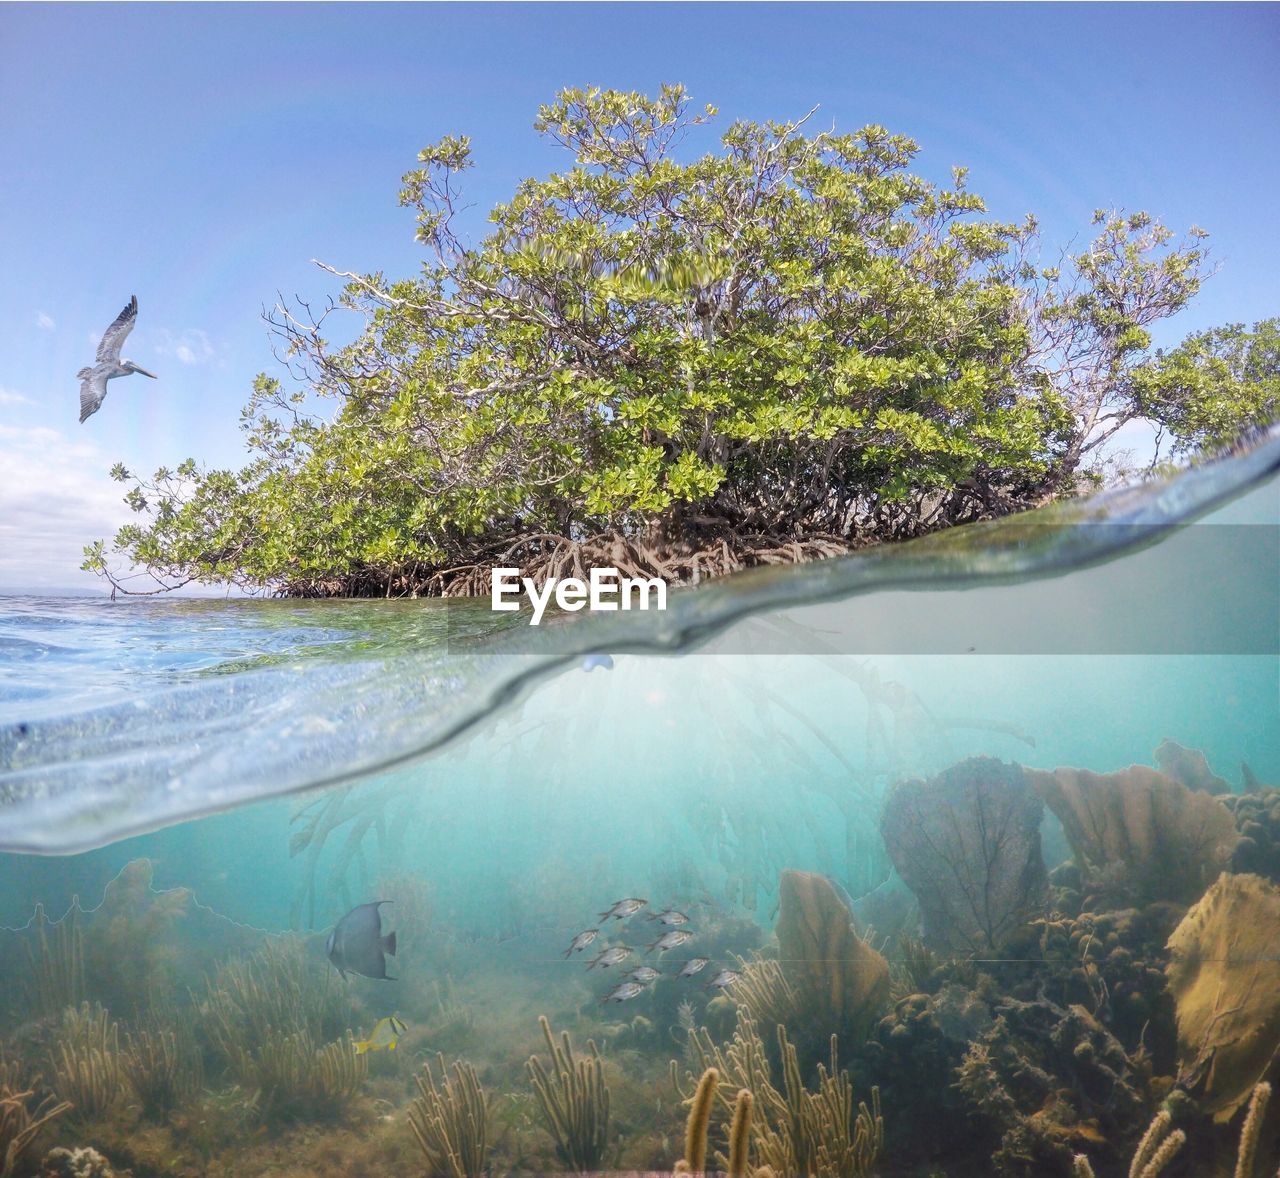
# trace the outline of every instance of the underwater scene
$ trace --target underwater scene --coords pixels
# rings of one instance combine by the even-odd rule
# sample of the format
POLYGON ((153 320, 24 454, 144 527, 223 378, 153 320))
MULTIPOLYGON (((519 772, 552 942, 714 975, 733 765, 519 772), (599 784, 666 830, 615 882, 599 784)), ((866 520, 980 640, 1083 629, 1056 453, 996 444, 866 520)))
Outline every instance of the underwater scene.
POLYGON ((460 600, 383 603, 18 597, 0 603, 0 1176, 474 1175, 655 1172, 842 1176, 1063 1175, 1263 1178, 1280 1160, 1280 757, 1280 439, 1248 453, 1128 492, 817 564, 753 571, 674 595, 666 613, 568 616, 535 629, 460 600))

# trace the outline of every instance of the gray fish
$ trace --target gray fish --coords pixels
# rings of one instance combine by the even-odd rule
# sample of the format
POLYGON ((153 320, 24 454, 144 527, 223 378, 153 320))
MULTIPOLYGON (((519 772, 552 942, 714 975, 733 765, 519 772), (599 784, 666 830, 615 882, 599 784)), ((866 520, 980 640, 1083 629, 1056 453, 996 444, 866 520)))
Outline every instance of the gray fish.
POLYGON ((575 952, 580 952, 592 943, 597 937, 599 930, 593 928, 584 931, 576 935, 573 939, 569 947, 563 955, 567 958, 575 952))
POLYGON ((640 966, 628 974, 627 977, 643 985, 650 983, 661 975, 660 971, 648 966, 640 966))
POLYGON ((626 959, 634 951, 628 946, 622 945, 604 950, 588 964, 588 969, 594 968, 598 963, 603 969, 616 964, 626 959))
POLYGON ((703 957, 696 957, 686 962, 677 975, 678 978, 682 978, 691 977, 703 970, 709 963, 710 959, 703 957))
POLYGON ((632 999, 642 993, 645 987, 635 982, 623 982, 601 1000, 603 1003, 612 1000, 620 1002, 632 999))
POLYGON ((629 917, 644 907, 648 901, 640 898, 626 898, 617 902, 608 910, 599 914, 599 918, 602 922, 612 917, 621 920, 629 917))
POLYGON ((711 988, 724 989, 732 985, 739 980, 741 975, 736 971, 729 969, 723 969, 712 979, 703 988, 711 988))
POLYGON ((396 955, 396 932, 383 936, 381 930, 380 905, 391 902, 383 900, 358 906, 340 919, 326 941, 326 954, 331 962, 345 979, 347 971, 378 980, 397 980, 387 976, 385 954, 396 955))
POLYGON ((663 924, 669 926, 677 926, 687 924, 690 918, 685 914, 672 908, 660 913, 650 913, 646 919, 659 921, 663 924))
POLYGON ((660 953, 684 944, 691 940, 694 934, 687 930, 676 929, 666 933, 656 941, 648 946, 646 951, 651 952, 656 948, 660 953))

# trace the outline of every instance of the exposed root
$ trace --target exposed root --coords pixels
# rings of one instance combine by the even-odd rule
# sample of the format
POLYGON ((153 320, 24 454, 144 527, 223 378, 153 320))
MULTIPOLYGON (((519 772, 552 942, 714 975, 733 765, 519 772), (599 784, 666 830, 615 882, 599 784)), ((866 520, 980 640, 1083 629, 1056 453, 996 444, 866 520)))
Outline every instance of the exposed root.
POLYGON ((487 550, 484 560, 441 569, 414 567, 389 575, 380 569, 325 579, 286 583, 278 589, 283 597, 446 597, 489 596, 493 568, 515 568, 539 588, 550 579, 587 578, 592 568, 613 568, 622 576, 638 579, 658 578, 671 585, 695 584, 752 567, 801 563, 846 554, 862 545, 834 536, 817 536, 799 540, 766 536, 722 536, 713 540, 670 542, 644 539, 615 532, 578 540, 552 533, 535 533, 487 550))

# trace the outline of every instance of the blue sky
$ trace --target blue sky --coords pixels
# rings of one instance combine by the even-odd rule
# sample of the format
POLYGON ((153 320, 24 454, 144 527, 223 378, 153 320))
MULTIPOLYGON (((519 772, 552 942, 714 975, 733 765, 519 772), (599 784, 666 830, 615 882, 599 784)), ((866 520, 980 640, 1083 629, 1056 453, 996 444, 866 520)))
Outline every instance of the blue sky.
POLYGON ((1168 325, 1166 343, 1204 325, 1276 315, 1280 244, 1273 217, 1280 183, 1280 6, 1260 5, 476 5, 0 5, 0 252, 6 279, 0 286, 0 586, 93 584, 75 572, 81 546, 128 517, 106 472, 116 459, 144 472, 188 456, 223 465, 243 455, 237 417, 257 371, 277 371, 260 311, 282 292, 321 301, 338 287, 311 259, 348 269, 410 275, 420 262, 411 213, 396 206, 399 180, 423 145, 447 133, 471 134, 477 166, 467 179, 474 229, 520 177, 559 167, 565 158, 530 129, 538 105, 566 84, 648 89, 676 80, 731 118, 792 118, 819 104, 818 122, 849 130, 876 121, 921 143, 918 171, 942 179, 959 163, 997 216, 1039 215, 1050 246, 1086 233, 1095 206, 1145 207, 1176 227, 1205 226, 1222 269, 1192 309, 1168 325), (77 370, 93 359, 94 339, 134 293, 140 317, 124 353, 161 376, 114 381, 102 411, 79 426, 77 370))

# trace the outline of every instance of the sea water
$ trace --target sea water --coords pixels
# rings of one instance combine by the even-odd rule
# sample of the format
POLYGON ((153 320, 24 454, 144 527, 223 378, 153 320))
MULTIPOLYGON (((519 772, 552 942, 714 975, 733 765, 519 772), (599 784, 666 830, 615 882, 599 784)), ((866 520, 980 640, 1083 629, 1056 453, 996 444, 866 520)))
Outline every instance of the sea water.
MULTIPOLYGON (((688 1091, 670 1078, 700 1072, 689 1033, 731 1043, 736 986, 706 983, 780 956, 775 935, 784 872, 822 880, 893 974, 870 1028, 837 1032, 858 1101, 881 1095, 886 1136, 863 1173, 1059 1173, 1073 1152, 1095 1153, 1099 1174, 1116 1171, 1169 1090, 1106 997, 1087 1012, 1124 1052, 1135 1103, 1114 1125, 1081 1095, 1071 1130, 980 1170, 1020 1123, 974 1102, 963 1042, 938 1074, 959 1093, 943 1098, 894 1082, 884 1052, 918 981, 903 957, 920 943, 920 915, 881 833, 887 799, 901 781, 927 781, 974 756, 1046 770, 1068 767, 1106 774, 1153 763, 1162 741, 1202 752, 1220 794, 1280 781, 1280 496, 1274 441, 1250 455, 1162 486, 841 561, 766 571, 674 593, 665 614, 564 619, 535 631, 478 603, 18 598, 0 599, 0 1062, 31 1113, 80 1096, 24 1147, 16 1173, 35 1172, 50 1147, 92 1148, 134 1174, 420 1174, 436 1167, 408 1117, 425 1065, 473 1065, 488 1106, 484 1165, 491 1173, 572 1170, 582 1159, 559 1136, 526 1061, 555 1065, 537 1018, 570 1035, 581 1066, 593 1041, 612 1108, 590 1168, 670 1168, 683 1154, 688 1091), (384 980, 339 973, 326 956, 325 936, 348 910, 376 900, 399 943, 384 980), (407 1027, 395 1051, 373 1052, 334 1089, 270 1071, 283 1053, 350 1046, 391 1013, 407 1027), (124 1062, 145 1034, 174 1042, 173 1093, 157 1105, 124 1062), (935 1099, 978 1120, 982 1148, 926 1137, 935 1099), (316 998, 249 1012, 235 970, 316 998), (101 1018, 97 1089, 68 1064, 101 1018), (641 963, 662 973, 623 1001, 604 1000, 641 963), (630 947, 625 963, 586 968, 605 946, 630 947), (646 900, 628 920, 601 917, 618 899, 646 900), (674 927, 694 935, 669 951, 649 947, 674 927), (230 1045, 225 1010, 234 998, 242 1016, 230 1045), (601 930, 584 952, 566 952, 577 933, 601 930), (672 976, 701 956, 709 963, 692 978, 672 976), (669 926, 648 916, 666 909, 689 919, 669 926)), ((982 1009, 965 1035, 979 1043, 1004 1001, 1034 999, 1035 985, 942 960, 926 1004, 963 992, 982 1009)), ((1073 858, 1067 833, 1046 811, 1040 853, 1050 873, 1073 858)), ((712 1150, 727 1150, 730 1091, 712 1118, 712 1150)), ((801 1057, 804 1083, 819 1091, 816 1058, 801 1057)), ((1175 1060, 1155 1069, 1191 1086, 1175 1060)))

